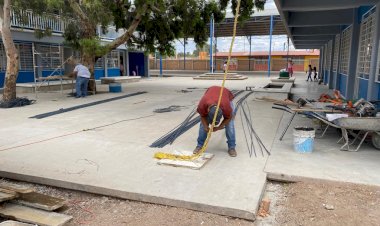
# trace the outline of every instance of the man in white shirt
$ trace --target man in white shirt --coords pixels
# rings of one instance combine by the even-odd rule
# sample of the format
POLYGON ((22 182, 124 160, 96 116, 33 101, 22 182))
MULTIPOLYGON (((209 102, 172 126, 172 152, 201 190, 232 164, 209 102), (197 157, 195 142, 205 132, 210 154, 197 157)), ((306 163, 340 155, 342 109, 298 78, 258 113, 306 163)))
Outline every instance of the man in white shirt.
POLYGON ((76 98, 85 97, 87 96, 87 91, 89 79, 91 75, 91 74, 88 68, 85 66, 77 62, 74 62, 76 66, 75 67, 73 73, 75 77, 76 75, 76 98))

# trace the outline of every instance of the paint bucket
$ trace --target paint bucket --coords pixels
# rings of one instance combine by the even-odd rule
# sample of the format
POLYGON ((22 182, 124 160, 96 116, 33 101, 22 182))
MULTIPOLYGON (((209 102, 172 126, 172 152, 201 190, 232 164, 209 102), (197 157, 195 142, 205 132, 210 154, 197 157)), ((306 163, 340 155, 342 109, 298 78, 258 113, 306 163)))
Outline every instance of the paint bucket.
POLYGON ((109 86, 109 92, 114 93, 118 93, 122 92, 122 88, 121 83, 110 83, 109 86))
POLYGON ((294 150, 299 153, 311 153, 313 150, 314 140, 315 134, 315 130, 314 128, 306 127, 295 127, 293 131, 293 138, 294 150))

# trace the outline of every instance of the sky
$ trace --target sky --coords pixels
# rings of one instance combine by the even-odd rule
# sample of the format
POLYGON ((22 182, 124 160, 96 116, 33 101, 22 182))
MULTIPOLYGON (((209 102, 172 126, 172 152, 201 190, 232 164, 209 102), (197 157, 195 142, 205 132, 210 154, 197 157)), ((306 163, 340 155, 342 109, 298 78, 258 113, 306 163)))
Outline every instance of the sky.
MULTIPOLYGON (((267 36, 252 36, 252 51, 269 51, 269 35, 267 36)), ((272 36, 272 50, 277 51, 286 50, 287 40, 287 35, 282 35, 280 36, 272 36)), ((246 37, 236 37, 235 42, 233 48, 233 52, 240 52, 249 51, 249 43, 246 37)), ((228 52, 232 37, 218 37, 217 40, 217 48, 219 52, 228 52)), ((186 51, 191 53, 196 49, 195 44, 193 40, 189 39, 186 45, 186 51)), ((273 0, 267 0, 264 11, 267 11, 277 9, 273 0)), ((179 53, 183 53, 184 51, 183 42, 177 41, 175 42, 176 52, 179 53)), ((290 42, 290 49, 293 50, 294 48, 290 42)), ((209 39, 207 43, 210 43, 209 39)))

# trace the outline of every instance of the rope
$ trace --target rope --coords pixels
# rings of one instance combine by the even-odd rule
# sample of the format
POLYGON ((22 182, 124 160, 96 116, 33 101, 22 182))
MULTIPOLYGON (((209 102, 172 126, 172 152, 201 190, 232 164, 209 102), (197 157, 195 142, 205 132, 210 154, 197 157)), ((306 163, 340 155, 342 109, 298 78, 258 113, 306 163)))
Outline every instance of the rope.
POLYGON ((196 154, 190 155, 189 156, 185 155, 179 155, 167 153, 159 152, 155 153, 154 158, 159 159, 181 160, 182 161, 191 161, 195 159, 198 159, 207 149, 209 141, 211 137, 211 135, 215 126, 216 120, 220 106, 221 100, 222 100, 223 92, 228 72, 228 70, 230 63, 233 45, 235 40, 236 33, 236 29, 239 15, 240 7, 241 0, 238 0, 237 3, 236 12, 234 22, 233 34, 232 39, 230 46, 228 58, 227 63, 227 67, 224 73, 224 76, 220 91, 219 97, 216 109, 211 126, 210 130, 208 132, 207 137, 203 146, 200 151, 196 154))

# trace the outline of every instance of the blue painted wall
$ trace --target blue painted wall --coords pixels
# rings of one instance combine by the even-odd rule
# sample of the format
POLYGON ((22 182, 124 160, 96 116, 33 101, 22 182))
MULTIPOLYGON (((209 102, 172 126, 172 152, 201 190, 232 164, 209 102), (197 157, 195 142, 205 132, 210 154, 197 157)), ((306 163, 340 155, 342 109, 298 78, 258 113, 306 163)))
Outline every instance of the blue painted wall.
POLYGON ((337 87, 339 91, 340 91, 343 96, 347 96, 346 90, 347 80, 347 75, 341 74, 339 74, 338 77, 338 87, 337 87))
POLYGON ((94 73, 95 80, 99 80, 101 77, 105 77, 105 75, 104 71, 105 73, 104 69, 96 69, 95 68, 94 73))
POLYGON ((361 23, 363 15, 369 11, 373 6, 362 6, 358 8, 358 15, 359 23, 361 23))
POLYGON ((327 70, 325 70, 324 77, 323 81, 325 85, 328 84, 329 78, 329 71, 327 70))
POLYGON ((141 76, 145 76, 145 72, 144 57, 144 53, 138 52, 128 52, 129 66, 129 74, 132 75, 133 75, 133 71, 136 71, 136 66, 138 66, 138 75, 141 76))
POLYGON ((368 85, 368 80, 364 79, 359 79, 359 83, 358 98, 362 98, 367 99, 368 85))
POLYGON ((380 100, 380 83, 375 83, 375 87, 377 87, 378 93, 378 100, 380 100))
POLYGON ((108 75, 107 73, 108 77, 113 77, 120 76, 120 69, 118 68, 109 68, 107 71, 108 75))
POLYGON ((58 70, 54 72, 54 70, 46 70, 42 71, 42 77, 46 77, 52 75, 64 75, 65 71, 64 73, 64 70, 60 71, 61 70, 58 70), (52 73, 53 72, 55 73, 52 73))
POLYGON ((0 72, 0 88, 2 88, 4 86, 5 74, 4 72, 0 72))
MULTIPOLYGON (((16 81, 18 83, 23 83, 34 82, 34 73, 30 71, 20 71, 18 77, 16 81)), ((1 89, 4 85, 5 79, 5 72, 0 72, 0 87, 1 89)))

